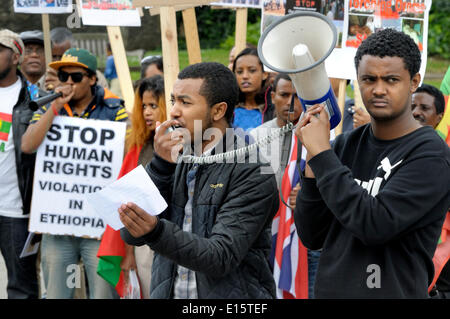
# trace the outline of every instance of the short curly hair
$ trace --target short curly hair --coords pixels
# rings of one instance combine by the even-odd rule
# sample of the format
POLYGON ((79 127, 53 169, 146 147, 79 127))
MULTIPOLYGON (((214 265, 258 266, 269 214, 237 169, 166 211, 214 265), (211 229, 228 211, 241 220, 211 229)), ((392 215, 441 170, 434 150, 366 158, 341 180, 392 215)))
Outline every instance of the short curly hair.
POLYGON ((421 56, 419 48, 410 36, 402 32, 389 28, 375 32, 362 42, 357 51, 354 60, 356 69, 358 71, 359 63, 364 55, 376 56, 382 58, 387 56, 390 57, 399 57, 403 59, 406 68, 409 72, 411 78, 420 71, 421 60, 421 56))
POLYGON ((220 63, 214 62, 204 62, 190 65, 183 69, 178 75, 178 79, 204 79, 203 83, 200 89, 200 95, 204 96, 210 107, 217 103, 224 102, 227 104, 227 109, 225 115, 228 124, 232 123, 235 107, 238 102, 239 88, 236 78, 232 71, 220 63))

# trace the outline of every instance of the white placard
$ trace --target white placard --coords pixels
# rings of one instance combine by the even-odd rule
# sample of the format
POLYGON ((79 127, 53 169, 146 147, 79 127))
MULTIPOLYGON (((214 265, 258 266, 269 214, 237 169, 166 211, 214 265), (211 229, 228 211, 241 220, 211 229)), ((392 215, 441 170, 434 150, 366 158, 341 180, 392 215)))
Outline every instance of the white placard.
POLYGON ((241 7, 254 8, 261 9, 262 7, 263 0, 223 0, 219 1, 210 3, 211 6, 215 6, 234 7, 241 7))
POLYGON ((123 1, 109 0, 96 1, 88 0, 81 0, 81 14, 83 25, 122 26, 130 26, 141 27, 141 21, 138 9, 134 7, 131 0, 121 0, 123 1))
POLYGON ((70 13, 73 11, 72 4, 72 0, 14 0, 14 11, 18 13, 46 14, 53 14, 70 13))
POLYGON ((80 119, 63 116, 58 116, 54 120, 43 142, 37 151, 29 228, 30 232, 92 237, 93 238, 100 238, 106 226, 104 222, 85 202, 84 196, 89 193, 97 191, 116 180, 121 167, 123 158, 126 124, 122 122, 80 119))

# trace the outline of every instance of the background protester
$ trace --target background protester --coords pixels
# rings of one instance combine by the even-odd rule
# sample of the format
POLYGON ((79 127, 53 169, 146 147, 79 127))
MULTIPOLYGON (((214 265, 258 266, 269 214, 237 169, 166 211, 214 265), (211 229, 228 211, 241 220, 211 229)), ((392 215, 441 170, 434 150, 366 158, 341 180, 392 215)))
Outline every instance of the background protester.
POLYGON ((440 90, 430 85, 426 84, 422 84, 415 92, 412 97, 412 110, 414 118, 422 125, 428 125, 435 129, 442 119, 444 114, 445 106, 445 101, 444 96, 440 90))
POLYGON ((119 97, 122 98, 120 83, 118 78, 114 61, 114 59, 111 48, 111 46, 108 42, 107 46, 107 50, 106 52, 107 56, 106 63, 105 72, 104 74, 109 83, 109 87, 111 91, 119 97))
MULTIPOLYGON (((59 27, 52 29, 50 33, 51 37, 52 49, 52 60, 53 62, 61 60, 63 54, 74 45, 74 38, 72 32, 68 29, 64 27, 59 27)), ((52 91, 61 84, 58 78, 57 72, 53 68, 49 67, 46 71, 45 80, 45 89, 48 91, 52 91)), ((108 83, 104 75, 100 70, 96 70, 97 82, 101 87, 105 88, 109 88, 108 83)))
POLYGON ((36 265, 36 254, 21 258, 19 258, 29 233, 28 226, 35 159, 35 155, 24 154, 21 150, 21 138, 28 126, 28 122, 34 113, 27 107, 31 98, 28 90, 27 81, 18 68, 24 57, 25 47, 18 34, 4 28, 0 33, 0 101, 0 157, 0 250, 6 264, 8 280, 7 287, 8 298, 15 299, 38 298, 38 285, 36 265))
MULTIPOLYGON (((24 153, 31 154, 35 152, 44 139, 55 117, 59 115, 89 119, 94 119, 114 121, 125 121, 128 117, 123 102, 110 92, 98 85, 96 76, 97 60, 91 53, 83 49, 72 48, 67 50, 60 61, 53 62, 49 65, 58 72, 58 78, 63 85, 55 89, 56 92, 61 92, 63 96, 42 107, 34 113, 29 126, 22 138, 21 148, 24 153)), ((47 298, 51 299, 60 298, 73 298, 74 289, 66 285, 68 273, 66 270, 69 265, 78 264, 81 256, 85 267, 88 281, 90 298, 114 298, 114 290, 96 273, 98 262, 96 255, 99 247, 100 241, 96 239, 77 237, 66 235, 57 235, 43 234, 41 248, 41 258, 45 284, 47 291, 47 298)))
POLYGON ((268 73, 264 71, 264 67, 259 57, 256 49, 252 48, 246 48, 237 55, 234 61, 233 68, 239 87, 239 102, 235 109, 233 127, 237 128, 241 128, 245 131, 250 130, 260 125, 264 122, 264 113, 268 111, 268 106, 265 102, 266 90, 267 90, 266 81, 268 77, 268 73))
MULTIPOLYGON (((139 86, 136 90, 133 110, 131 118, 131 131, 126 143, 126 153, 121 170, 118 179, 139 165, 146 167, 153 157, 154 147, 153 149, 155 130, 157 121, 162 122, 166 121, 166 109, 164 89, 164 79, 159 75, 154 76, 141 81, 139 86)), ((114 231, 111 227, 107 226, 101 242, 98 254, 100 259, 98 267, 98 273, 106 280, 115 287, 121 297, 124 293, 124 286, 118 286, 122 270, 126 287, 126 282, 130 270, 136 270, 140 279, 141 289, 144 300, 149 298, 153 252, 147 245, 137 247, 128 245, 123 242, 120 236, 120 231, 114 231), (111 247, 122 257, 121 261, 112 265, 109 258, 102 258, 105 250, 111 251, 111 247), (112 267, 115 271, 111 272, 112 267)))
POLYGON ((163 76, 163 61, 162 57, 157 55, 158 56, 148 56, 143 58, 141 62, 141 74, 140 79, 150 78, 151 77, 155 75, 159 75, 163 76))
POLYGON ((25 46, 24 57, 21 66, 21 71, 27 80, 27 84, 30 95, 33 100, 45 95, 44 91, 39 92, 45 71, 46 67, 43 36, 42 32, 38 30, 26 31, 21 33, 20 36, 25 46))

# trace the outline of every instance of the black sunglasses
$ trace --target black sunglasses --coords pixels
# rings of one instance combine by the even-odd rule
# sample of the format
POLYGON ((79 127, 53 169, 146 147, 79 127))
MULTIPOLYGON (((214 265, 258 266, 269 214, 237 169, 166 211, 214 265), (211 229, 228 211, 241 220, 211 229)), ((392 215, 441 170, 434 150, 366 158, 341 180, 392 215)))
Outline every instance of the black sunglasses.
POLYGON ((69 76, 71 77, 73 82, 76 83, 82 82, 83 76, 88 76, 88 74, 87 73, 79 72, 68 73, 63 71, 59 71, 58 74, 58 78, 61 82, 65 82, 68 80, 69 76))

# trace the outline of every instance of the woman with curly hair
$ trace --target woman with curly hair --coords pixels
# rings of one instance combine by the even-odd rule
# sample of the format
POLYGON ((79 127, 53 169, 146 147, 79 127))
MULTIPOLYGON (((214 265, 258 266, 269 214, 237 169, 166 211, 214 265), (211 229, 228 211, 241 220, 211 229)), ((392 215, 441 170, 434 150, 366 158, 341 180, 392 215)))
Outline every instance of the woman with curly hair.
MULTIPOLYGON (((139 165, 146 166, 151 160, 153 156, 153 142, 157 121, 162 122, 166 121, 166 108, 164 90, 164 78, 158 74, 152 77, 144 79, 139 83, 135 93, 135 100, 131 118, 131 131, 127 138, 125 147, 126 153, 118 179, 139 165)), ((125 244, 120 237, 120 231, 115 231, 111 227, 107 226, 100 245, 99 251, 112 251, 114 247, 114 254, 104 255, 97 255, 100 259, 98 269, 98 273, 107 281, 114 286, 121 297, 124 297, 127 293, 126 289, 130 270, 137 270, 140 279, 141 293, 144 298, 148 298, 151 272, 151 265, 153 257, 153 253, 148 246, 136 247, 125 244), (111 258, 112 255, 120 258, 111 258)))

